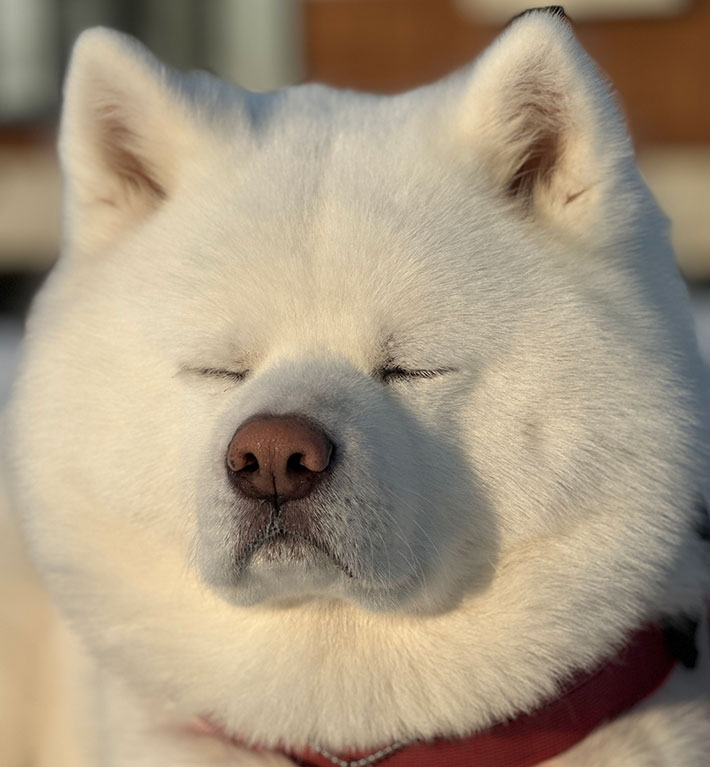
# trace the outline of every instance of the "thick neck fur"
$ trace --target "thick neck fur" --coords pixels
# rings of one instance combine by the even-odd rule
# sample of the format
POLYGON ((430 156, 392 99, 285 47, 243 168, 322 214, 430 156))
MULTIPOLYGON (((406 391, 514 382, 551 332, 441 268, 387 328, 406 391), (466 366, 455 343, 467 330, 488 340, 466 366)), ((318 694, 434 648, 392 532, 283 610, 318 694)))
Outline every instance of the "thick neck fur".
POLYGON ((236 608, 224 604, 197 581, 176 550, 151 557, 137 552, 113 530, 113 552, 88 554, 84 564, 94 571, 62 575, 58 580, 60 591, 82 589, 84 599, 71 599, 71 617, 88 629, 88 640, 108 666, 118 670, 158 705, 169 703, 178 718, 207 714, 236 736, 264 745, 321 745, 331 749, 368 748, 401 739, 463 735, 521 711, 529 710, 554 693, 557 681, 577 668, 589 668, 616 650, 633 630, 667 612, 694 611, 710 584, 698 582, 704 545, 688 526, 688 533, 662 514, 617 515, 610 510, 560 535, 542 538, 511 550, 501 558, 494 578, 483 592, 469 596, 454 609, 438 615, 375 614, 341 603, 313 603, 287 608, 236 608), (98 616, 105 589, 115 592, 115 608, 121 615, 109 629, 98 616), (641 541, 632 530, 642 522, 647 528, 641 541), (142 589, 146 577, 163 588, 142 589))

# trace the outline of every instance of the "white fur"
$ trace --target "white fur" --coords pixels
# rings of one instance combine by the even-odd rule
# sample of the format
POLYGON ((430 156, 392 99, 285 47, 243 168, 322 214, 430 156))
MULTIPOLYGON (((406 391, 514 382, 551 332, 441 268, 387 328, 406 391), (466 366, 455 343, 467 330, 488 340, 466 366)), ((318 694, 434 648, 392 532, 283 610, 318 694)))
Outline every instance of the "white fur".
MULTIPOLYGON (((64 634, 85 680, 68 696, 93 714, 75 717, 95 734, 87 762, 113 766, 258 764, 271 760, 180 729, 192 716, 210 714, 231 732, 260 744, 320 745, 332 750, 376 747, 394 740, 467 733, 541 702, 570 669, 596 664, 642 623, 700 609, 710 588, 707 553, 695 530, 698 500, 707 489, 707 386, 663 217, 636 169, 626 129, 606 85, 563 21, 538 13, 517 20, 474 65, 434 85, 389 99, 307 86, 257 97, 203 75, 180 76, 162 66, 134 42, 106 30, 87 31, 77 44, 68 79, 60 145, 67 187, 65 253, 35 303, 9 419, 10 492, 35 562, 71 630, 64 634), (261 411, 316 417, 345 454, 319 505, 356 578, 290 566, 237 582, 229 568, 230 514, 240 509, 224 476, 224 451, 237 425, 261 411), (384 384, 372 373, 389 362, 411 369, 451 369, 440 376, 384 384), (239 384, 199 374, 205 368, 251 371, 239 384)), ((654 698, 554 762, 565 767, 702 767, 710 756, 706 670, 677 673, 654 698)))

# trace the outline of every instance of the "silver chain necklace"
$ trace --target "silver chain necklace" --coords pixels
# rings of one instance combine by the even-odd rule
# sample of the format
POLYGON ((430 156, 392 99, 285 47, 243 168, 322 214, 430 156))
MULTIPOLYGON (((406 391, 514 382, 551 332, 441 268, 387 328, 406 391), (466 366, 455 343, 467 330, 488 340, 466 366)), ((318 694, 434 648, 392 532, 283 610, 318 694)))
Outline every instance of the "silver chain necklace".
POLYGON ((405 746, 406 742, 398 741, 366 757, 353 761, 346 761, 324 750, 317 747, 312 748, 314 751, 338 767, 367 767, 375 764, 394 752, 399 750, 405 746))

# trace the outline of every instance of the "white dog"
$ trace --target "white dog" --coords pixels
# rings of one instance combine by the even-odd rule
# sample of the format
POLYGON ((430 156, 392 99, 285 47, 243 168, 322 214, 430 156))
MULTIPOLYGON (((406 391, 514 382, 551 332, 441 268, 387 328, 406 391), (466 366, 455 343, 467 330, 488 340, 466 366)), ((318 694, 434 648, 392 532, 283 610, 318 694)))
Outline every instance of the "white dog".
POLYGON ((38 584, 10 581, 5 604, 33 641, 35 660, 20 659, 21 626, 6 675, 25 669, 21 701, 5 699, 4 765, 134 767, 381 764, 387 767, 706 767, 710 762, 710 662, 703 602, 710 591, 709 557, 703 531, 708 483, 707 389, 686 296, 668 241, 667 224, 637 170, 627 131, 608 86, 578 44, 558 7, 519 17, 473 65, 433 85, 390 98, 307 85, 264 96, 247 93, 204 74, 182 76, 165 68, 132 40, 101 28, 81 35, 69 69, 60 145, 66 188, 64 254, 35 302, 6 430, 11 504, 60 618, 43 609, 38 584))

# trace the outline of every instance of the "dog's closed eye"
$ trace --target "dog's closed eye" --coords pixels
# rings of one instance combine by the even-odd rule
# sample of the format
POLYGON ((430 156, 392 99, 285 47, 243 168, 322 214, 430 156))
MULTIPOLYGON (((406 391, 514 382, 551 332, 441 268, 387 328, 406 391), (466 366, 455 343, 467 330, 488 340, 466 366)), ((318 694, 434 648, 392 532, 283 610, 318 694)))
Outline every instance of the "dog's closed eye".
POLYGON ((454 371, 450 368, 422 369, 408 369, 401 366, 390 366, 380 368, 375 371, 375 377, 384 383, 388 383, 398 381, 416 379, 429 379, 441 376, 454 371))

